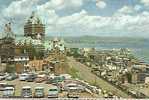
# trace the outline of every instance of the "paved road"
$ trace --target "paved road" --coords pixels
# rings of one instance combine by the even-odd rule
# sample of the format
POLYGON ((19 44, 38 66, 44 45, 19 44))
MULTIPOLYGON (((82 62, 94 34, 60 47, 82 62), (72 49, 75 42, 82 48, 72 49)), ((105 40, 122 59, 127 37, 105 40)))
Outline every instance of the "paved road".
POLYGON ((78 70, 80 78, 81 78, 86 81, 92 84, 95 83, 96 80, 96 85, 97 85, 103 89, 108 91, 112 91, 110 92, 114 93, 119 96, 124 98, 128 98, 131 96, 129 96, 124 92, 118 89, 112 85, 98 77, 94 74, 92 73, 91 72, 90 68, 86 66, 85 65, 80 63, 80 62, 75 61, 73 58, 69 57, 68 58, 69 61, 68 62, 69 66, 75 68, 77 70, 78 70))

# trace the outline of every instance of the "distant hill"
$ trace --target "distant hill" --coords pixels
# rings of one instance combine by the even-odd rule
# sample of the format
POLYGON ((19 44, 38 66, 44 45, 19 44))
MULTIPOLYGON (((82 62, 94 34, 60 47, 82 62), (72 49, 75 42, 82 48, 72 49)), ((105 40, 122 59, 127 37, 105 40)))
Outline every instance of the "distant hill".
MULTIPOLYGON (((148 43, 149 39, 141 37, 107 37, 93 36, 77 36, 79 37, 75 36, 69 36, 59 37, 59 36, 56 38, 60 38, 60 39, 62 38, 66 41, 64 42, 71 43, 86 43, 90 44, 103 43, 137 43, 141 44, 139 43, 144 43, 146 40, 148 43)), ((47 36, 46 35, 45 40, 53 40, 51 39, 55 38, 55 36, 47 36)), ((23 37, 23 35, 17 35, 17 37, 23 37)))
POLYGON ((144 38, 140 38, 136 37, 138 38, 128 37, 104 37, 90 36, 83 36, 79 37, 63 37, 66 42, 71 43, 102 43, 100 42, 105 43, 144 43, 145 41, 149 41, 149 39, 144 38))

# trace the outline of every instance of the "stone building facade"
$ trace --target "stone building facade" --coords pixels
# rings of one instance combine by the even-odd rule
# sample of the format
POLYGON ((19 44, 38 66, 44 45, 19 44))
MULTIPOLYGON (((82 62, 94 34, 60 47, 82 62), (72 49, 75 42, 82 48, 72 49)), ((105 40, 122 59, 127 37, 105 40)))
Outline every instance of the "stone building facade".
POLYGON ((27 21, 24 26, 24 36, 28 37, 28 36, 34 39, 43 39, 45 35, 45 26, 42 22, 40 18, 34 13, 36 12, 32 12, 32 14, 27 21))

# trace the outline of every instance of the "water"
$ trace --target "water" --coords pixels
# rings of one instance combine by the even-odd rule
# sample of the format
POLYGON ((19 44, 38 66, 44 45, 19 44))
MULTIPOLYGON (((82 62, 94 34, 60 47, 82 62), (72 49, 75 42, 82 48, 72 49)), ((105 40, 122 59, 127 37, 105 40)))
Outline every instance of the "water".
POLYGON ((104 49, 111 49, 116 48, 114 49, 125 48, 129 48, 133 54, 137 57, 142 61, 147 62, 145 63, 149 63, 149 40, 145 40, 140 42, 127 43, 129 42, 125 43, 124 42, 122 43, 117 43, 119 42, 113 43, 108 42, 104 43, 102 42, 97 44, 93 44, 81 43, 72 43, 67 45, 68 47, 72 47, 85 48, 89 48, 104 49))

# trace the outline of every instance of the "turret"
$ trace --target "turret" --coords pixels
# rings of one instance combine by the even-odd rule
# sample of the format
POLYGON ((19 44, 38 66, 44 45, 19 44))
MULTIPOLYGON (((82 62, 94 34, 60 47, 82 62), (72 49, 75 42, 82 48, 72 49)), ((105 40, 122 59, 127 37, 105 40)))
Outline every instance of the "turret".
POLYGON ((34 39, 43 39, 45 35, 45 24, 43 24, 41 20, 37 15, 35 12, 32 12, 31 16, 29 18, 25 24, 24 27, 24 36, 33 38, 34 39))

